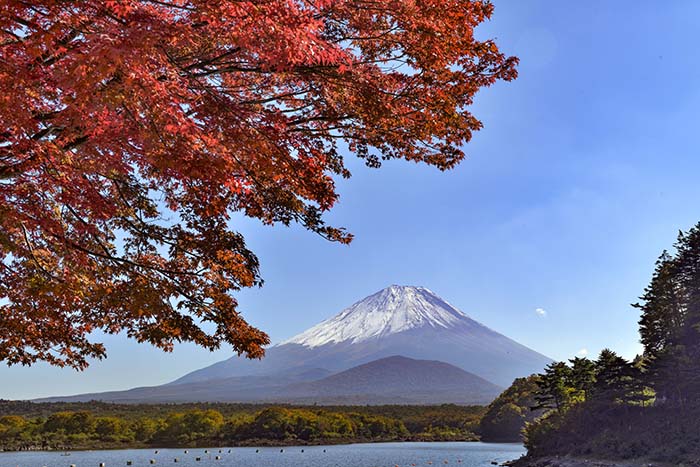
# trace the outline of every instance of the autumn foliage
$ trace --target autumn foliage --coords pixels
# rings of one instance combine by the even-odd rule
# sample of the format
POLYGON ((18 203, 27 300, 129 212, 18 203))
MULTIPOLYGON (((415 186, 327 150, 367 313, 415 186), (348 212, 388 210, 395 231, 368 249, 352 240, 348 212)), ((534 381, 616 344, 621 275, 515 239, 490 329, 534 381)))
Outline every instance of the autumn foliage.
POLYGON ((493 13, 490 2, 473 0, 192 0, 26 1, 0 1, 0 360, 27 365, 39 360, 82 368, 90 358, 105 356, 105 348, 89 336, 96 331, 125 334, 167 350, 179 341, 192 341, 211 350, 227 342, 239 353, 260 357, 269 338, 240 317, 233 292, 260 284, 258 261, 230 220, 236 211, 269 224, 298 223, 332 241, 349 242, 351 237, 345 230, 326 225, 321 217, 337 200, 333 177, 349 177, 341 154, 355 154, 374 167, 385 159, 400 158, 450 169, 465 156, 461 148, 482 125, 468 110, 476 91, 497 81, 514 79, 517 59, 503 55, 492 40, 476 40, 473 29, 493 13))

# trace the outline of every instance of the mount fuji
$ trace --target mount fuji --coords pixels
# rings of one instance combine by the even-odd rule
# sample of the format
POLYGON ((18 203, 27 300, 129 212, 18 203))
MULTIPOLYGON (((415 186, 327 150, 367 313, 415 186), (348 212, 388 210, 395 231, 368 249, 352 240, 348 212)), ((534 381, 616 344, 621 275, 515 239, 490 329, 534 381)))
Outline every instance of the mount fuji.
MULTIPOLYGON (((336 397, 356 403, 377 403, 382 400, 402 400, 396 389, 396 377, 402 364, 408 379, 423 372, 453 380, 462 390, 461 402, 487 403, 516 378, 539 372, 552 360, 477 322, 426 288, 392 285, 367 297, 332 317, 301 333, 267 349, 265 357, 260 361, 234 357, 190 373, 166 385, 125 391, 54 398, 48 400, 172 401, 239 401, 316 402, 332 388, 336 397), (351 384, 361 374, 371 374, 377 393, 369 396, 367 387, 351 384), (382 374, 394 374, 394 381, 383 381, 382 374), (376 370, 390 364, 392 371, 376 370), (339 393, 340 381, 344 381, 344 389, 339 393)), ((420 376, 405 387, 404 401, 452 402, 459 391, 453 387, 441 396, 435 392, 437 376, 431 382, 429 378, 417 387, 420 376), (432 393, 432 398, 416 400, 414 395, 432 393)))
POLYGON ((421 287, 392 285, 369 296, 347 308, 331 318, 303 332, 268 349, 265 357, 260 361, 234 357, 186 375, 170 384, 178 384, 237 376, 270 374, 316 368, 322 368, 332 371, 340 371, 381 358, 397 355, 413 358, 446 362, 501 386, 509 386, 515 378, 541 371, 552 360, 475 321, 427 288, 421 287))

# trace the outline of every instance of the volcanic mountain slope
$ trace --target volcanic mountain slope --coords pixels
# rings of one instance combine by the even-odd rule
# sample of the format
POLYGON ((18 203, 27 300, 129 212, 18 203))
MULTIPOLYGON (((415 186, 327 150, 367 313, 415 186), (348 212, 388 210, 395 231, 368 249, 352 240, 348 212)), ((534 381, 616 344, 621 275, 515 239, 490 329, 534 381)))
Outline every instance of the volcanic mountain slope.
POLYGON ((495 399, 503 389, 485 380, 444 362, 417 360, 395 356, 378 360, 325 377, 319 377, 326 374, 322 369, 305 374, 293 374, 276 377, 238 377, 162 386, 137 388, 131 390, 43 399, 49 401, 75 402, 97 400, 125 403, 229 402, 246 402, 345 405, 409 404, 434 404, 451 403, 469 405, 485 405, 495 399), (298 382, 305 379, 318 377, 315 381, 298 382))
POLYGON ((515 378, 541 371, 552 360, 475 321, 426 288, 406 286, 390 286, 358 302, 331 318, 267 350, 266 357, 260 361, 234 357, 186 375, 170 384, 179 384, 238 376, 275 374, 295 368, 324 368, 335 372, 385 357, 399 355, 411 358, 444 361, 501 386, 507 387, 515 378))
MULTIPOLYGON (((196 402, 234 402, 251 403, 268 401, 284 393, 284 388, 295 383, 319 380, 331 374, 328 370, 320 369, 309 369, 297 373, 293 372, 267 376, 241 376, 172 385, 168 384, 159 386, 141 387, 125 390, 52 397, 37 399, 33 402, 78 402, 101 401, 120 403, 173 403, 196 402)), ((277 397, 280 402, 283 397, 277 397)))
POLYGON ((360 301, 333 317, 288 340, 269 348, 262 361, 235 357, 188 374, 167 385, 96 394, 91 394, 45 399, 73 401, 97 400, 127 402, 165 402, 210 401, 329 403, 441 403, 448 402, 473 403, 488 402, 498 394, 498 386, 506 387, 516 378, 540 371, 552 360, 486 327, 467 316, 424 287, 390 286, 360 301), (420 370, 431 377, 420 382, 420 370))
POLYGON ((501 393, 503 389, 479 377, 447 363, 437 361, 417 360, 399 356, 392 356, 358 366, 313 382, 299 383, 288 386, 277 395, 272 397, 286 402, 328 404, 434 404, 451 403, 467 405, 488 404, 501 393))

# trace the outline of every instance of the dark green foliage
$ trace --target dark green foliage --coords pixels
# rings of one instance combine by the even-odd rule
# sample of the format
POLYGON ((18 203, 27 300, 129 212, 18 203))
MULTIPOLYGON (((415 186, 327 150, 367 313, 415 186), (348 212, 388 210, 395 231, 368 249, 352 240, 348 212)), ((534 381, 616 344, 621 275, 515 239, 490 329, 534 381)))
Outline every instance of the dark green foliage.
POLYGON ((95 419, 94 433, 100 441, 109 442, 127 442, 135 440, 135 432, 131 424, 123 420, 116 417, 100 417, 95 419))
POLYGON ((541 377, 535 398, 541 402, 539 406, 549 410, 545 415, 527 424, 524 431, 526 448, 531 456, 568 453, 567 449, 576 447, 576 454, 580 454, 579 447, 589 445, 587 438, 592 437, 588 431, 575 428, 580 423, 593 423, 592 415, 596 419, 593 431, 607 422, 609 427, 623 420, 618 420, 618 414, 626 415, 647 405, 652 395, 644 383, 643 361, 638 359, 632 364, 609 349, 604 349, 595 361, 583 358, 570 359, 571 366, 561 363, 551 364, 541 377))
POLYGON ((537 403, 534 408, 538 409, 563 411, 572 403, 572 397, 575 391, 570 384, 572 373, 571 368, 564 362, 553 362, 546 367, 544 372, 537 381, 538 389, 535 395, 535 399, 537 403))
POLYGON ((680 232, 675 245, 676 253, 672 255, 664 251, 658 261, 651 282, 635 307, 641 310, 640 327, 641 340, 645 348, 645 355, 649 362, 649 383, 656 390, 659 400, 671 405, 681 406, 695 403, 700 393, 700 223, 687 232, 680 232))
POLYGON ((694 408, 690 411, 662 406, 650 407, 617 405, 610 407, 588 402, 576 406, 567 412, 560 414, 553 412, 528 428, 525 443, 530 457, 549 456, 574 456, 586 458, 613 459, 633 459, 644 458, 654 462, 666 462, 672 465, 694 465, 700 457, 700 410, 694 408))
POLYGON ((47 432, 63 432, 70 435, 90 433, 95 429, 95 421, 91 413, 86 411, 78 412, 58 412, 50 415, 44 424, 43 430, 47 432))
POLYGON ((474 431, 485 408, 448 405, 427 407, 417 406, 310 407, 270 406, 239 404, 123 405, 96 403, 64 403, 36 404, 25 402, 0 401, 0 450, 38 448, 51 449, 104 448, 157 446, 202 446, 206 445, 322 443, 361 441, 418 440, 476 440, 474 431))
POLYGON ((634 381, 641 376, 632 364, 609 349, 604 349, 600 354, 594 365, 595 374, 592 389, 592 398, 598 402, 608 403, 623 402, 628 402, 628 395, 634 387, 634 381))
POLYGON ((671 347, 678 342, 685 314, 685 308, 683 304, 683 293, 678 279, 678 268, 676 260, 665 250, 657 261, 656 266, 651 282, 640 299, 642 302, 631 305, 641 310, 642 314, 639 321, 641 342, 644 346, 646 354, 651 357, 656 357, 666 349, 671 347))
MULTIPOLYGON (((451 404, 445 404, 438 406, 403 406, 399 405, 364 407, 359 411, 384 416, 401 420, 413 436, 420 434, 427 439, 440 439, 440 433, 460 436, 466 439, 471 438, 478 427, 480 419, 487 409, 482 406, 463 406, 451 404)), ((335 411, 358 411, 358 407, 331 407, 335 411)))
POLYGON ((575 398, 580 399, 587 400, 590 396, 593 389, 596 383, 596 364, 587 358, 576 357, 576 358, 569 360, 571 367, 569 378, 569 384, 575 391, 575 398))
POLYGON ((483 441, 494 442, 517 442, 522 440, 521 432, 527 422, 531 422, 543 413, 543 411, 531 409, 536 405, 535 395, 539 389, 540 375, 533 375, 526 378, 519 378, 490 404, 479 425, 479 432, 483 441))
POLYGON ((566 391, 561 386, 566 370, 555 366, 548 367, 539 390, 544 407, 557 408, 527 426, 525 443, 530 457, 567 455, 619 459, 642 458, 669 463, 695 465, 700 457, 700 223, 687 232, 680 232, 675 246, 675 254, 664 251, 657 262, 651 282, 635 307, 641 311, 639 325, 644 354, 630 363, 609 350, 604 350, 593 364, 593 375, 589 363, 574 358, 568 386, 585 394, 584 398, 571 398, 568 406, 560 402, 566 391))
POLYGON ((195 444, 199 441, 207 440, 217 435, 224 424, 224 417, 219 411, 211 409, 206 410, 192 410, 182 413, 175 412, 170 414, 165 420, 160 429, 155 432, 149 441, 158 444, 163 444, 186 445, 195 444))

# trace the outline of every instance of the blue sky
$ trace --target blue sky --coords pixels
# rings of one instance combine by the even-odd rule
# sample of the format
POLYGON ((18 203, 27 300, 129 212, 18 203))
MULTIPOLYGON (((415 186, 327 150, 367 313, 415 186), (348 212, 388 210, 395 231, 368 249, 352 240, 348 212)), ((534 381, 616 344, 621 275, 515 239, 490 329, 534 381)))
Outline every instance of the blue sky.
MULTIPOLYGON (((496 0, 493 21, 478 30, 483 37, 495 37, 504 51, 521 57, 519 80, 501 84, 480 93, 473 111, 486 125, 467 148, 470 157, 450 173, 396 160, 375 171, 349 160, 354 177, 339 184, 341 202, 328 219, 353 231, 357 238, 349 247, 330 243, 299 228, 264 227, 248 219, 237 225, 260 258, 266 286, 240 294, 241 309, 249 320, 269 333, 275 343, 295 334, 389 284, 425 285, 477 320, 553 358, 566 360, 585 348, 591 356, 607 346, 630 358, 639 351, 636 310, 630 307, 647 283, 657 255, 672 244, 679 229, 687 229, 700 220, 700 184, 697 134, 700 127, 700 52, 697 35, 700 1, 682 0, 670 2, 629 0, 576 2, 547 0, 496 0)), ((169 355, 118 336, 104 338, 110 356, 82 373, 43 366, 0 368, 0 398, 24 398, 160 384, 231 355, 228 349, 212 353, 185 344, 169 355)))

